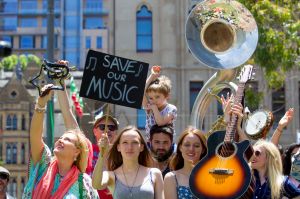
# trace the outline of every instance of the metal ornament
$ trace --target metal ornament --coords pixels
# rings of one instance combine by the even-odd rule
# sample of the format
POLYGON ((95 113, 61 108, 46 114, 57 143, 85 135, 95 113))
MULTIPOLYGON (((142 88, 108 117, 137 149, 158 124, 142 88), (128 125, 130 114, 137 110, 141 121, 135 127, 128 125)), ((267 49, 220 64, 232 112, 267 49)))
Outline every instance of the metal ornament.
POLYGON ((41 90, 42 87, 47 84, 53 84, 53 85, 50 90, 64 90, 64 80, 69 78, 71 77, 70 70, 75 70, 75 66, 70 67, 66 65, 62 64, 53 63, 49 62, 45 59, 44 59, 40 69, 39 74, 29 81, 30 83, 38 89, 39 95, 39 96, 43 96, 41 90))

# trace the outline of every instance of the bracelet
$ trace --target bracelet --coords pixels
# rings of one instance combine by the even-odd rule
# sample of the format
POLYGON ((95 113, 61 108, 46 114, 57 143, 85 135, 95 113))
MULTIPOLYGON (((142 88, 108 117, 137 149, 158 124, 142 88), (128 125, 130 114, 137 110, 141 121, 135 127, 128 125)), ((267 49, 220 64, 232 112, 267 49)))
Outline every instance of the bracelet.
POLYGON ((37 103, 36 102, 34 110, 39 113, 44 113, 46 110, 46 106, 42 107, 37 103))

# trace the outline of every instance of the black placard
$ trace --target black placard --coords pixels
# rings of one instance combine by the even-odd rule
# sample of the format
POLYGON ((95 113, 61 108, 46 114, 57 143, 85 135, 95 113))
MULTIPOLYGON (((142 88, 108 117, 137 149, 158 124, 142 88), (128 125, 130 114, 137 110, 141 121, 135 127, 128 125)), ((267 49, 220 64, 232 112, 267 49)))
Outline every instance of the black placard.
POLYGON ((124 106, 135 108, 141 108, 142 102, 149 65, 148 63, 137 61, 99 52, 93 50, 89 50, 87 56, 84 69, 80 91, 80 96, 83 97, 101 101, 124 106))

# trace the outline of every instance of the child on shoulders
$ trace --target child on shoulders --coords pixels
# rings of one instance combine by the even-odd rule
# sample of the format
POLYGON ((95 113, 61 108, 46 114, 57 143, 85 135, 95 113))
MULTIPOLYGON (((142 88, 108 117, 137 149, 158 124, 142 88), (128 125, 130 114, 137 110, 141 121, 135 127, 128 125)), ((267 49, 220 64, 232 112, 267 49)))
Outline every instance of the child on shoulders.
POLYGON ((149 141, 150 134, 150 130, 153 125, 163 126, 170 123, 174 130, 175 125, 175 121, 177 116, 177 109, 175 105, 168 103, 168 100, 170 96, 171 88, 171 82, 169 78, 165 76, 160 76, 160 66, 153 66, 151 70, 151 74, 146 81, 145 92, 143 102, 143 106, 146 112, 146 136, 149 141))

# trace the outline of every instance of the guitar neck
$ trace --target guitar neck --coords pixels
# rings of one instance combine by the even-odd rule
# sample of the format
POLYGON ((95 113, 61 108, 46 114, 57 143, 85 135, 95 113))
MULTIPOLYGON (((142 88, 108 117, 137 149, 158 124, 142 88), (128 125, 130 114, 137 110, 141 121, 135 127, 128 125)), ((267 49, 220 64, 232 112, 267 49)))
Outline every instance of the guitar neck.
MULTIPOLYGON (((238 117, 237 115, 233 114, 231 117, 231 119, 226 129, 226 132, 224 141, 228 141, 230 142, 234 141, 235 134, 237 125, 238 117)), ((238 104, 242 102, 242 99, 244 95, 245 83, 240 83, 239 82, 238 87, 236 94, 234 98, 234 105, 238 104)))

